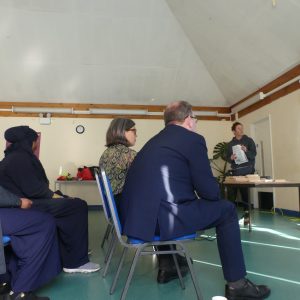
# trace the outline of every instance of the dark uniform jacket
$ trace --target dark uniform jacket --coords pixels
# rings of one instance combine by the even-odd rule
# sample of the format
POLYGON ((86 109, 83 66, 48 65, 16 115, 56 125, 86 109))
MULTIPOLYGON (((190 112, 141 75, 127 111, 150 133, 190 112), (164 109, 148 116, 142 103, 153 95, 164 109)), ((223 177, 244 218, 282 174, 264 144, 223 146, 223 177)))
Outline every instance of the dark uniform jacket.
POLYGON ((123 192, 123 196, 120 207, 121 217, 121 222, 124 226, 124 234, 145 240, 151 240, 158 230, 162 239, 168 239, 193 233, 200 227, 198 223, 199 217, 198 211, 200 201, 196 194, 201 198, 213 201, 219 200, 219 189, 217 181, 213 176, 208 158, 205 140, 202 136, 177 125, 169 125, 148 142, 137 155, 128 171, 123 192))
POLYGON ((52 198, 53 192, 49 188, 49 182, 47 178, 43 167, 39 160, 35 156, 30 148, 14 147, 10 146, 5 152, 5 158, 0 163, 0 184, 11 192, 20 197, 30 198, 31 200, 52 198))

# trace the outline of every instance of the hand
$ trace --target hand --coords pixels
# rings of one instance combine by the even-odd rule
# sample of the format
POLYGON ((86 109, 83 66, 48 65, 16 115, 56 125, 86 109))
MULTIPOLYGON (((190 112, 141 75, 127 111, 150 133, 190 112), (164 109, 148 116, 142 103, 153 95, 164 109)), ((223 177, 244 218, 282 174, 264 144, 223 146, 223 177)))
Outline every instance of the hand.
POLYGON ((237 156, 235 155, 237 154, 232 154, 231 156, 231 160, 235 160, 237 156))
POLYGON ((20 198, 21 202, 21 209, 27 209, 31 208, 33 202, 30 200, 26 198, 20 198))
POLYGON ((241 149, 245 152, 247 152, 247 147, 243 145, 241 145, 241 149))

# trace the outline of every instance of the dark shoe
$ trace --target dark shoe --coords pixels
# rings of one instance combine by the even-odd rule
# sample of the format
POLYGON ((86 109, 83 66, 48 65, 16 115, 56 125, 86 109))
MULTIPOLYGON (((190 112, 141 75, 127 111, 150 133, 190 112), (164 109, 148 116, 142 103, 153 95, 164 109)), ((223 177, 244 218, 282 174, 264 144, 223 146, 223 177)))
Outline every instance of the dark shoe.
POLYGON ((248 211, 245 211, 244 214, 243 219, 244 217, 244 226, 248 226, 250 223, 250 216, 248 211))
POLYGON ((246 279, 245 280, 245 284, 242 288, 236 289, 230 288, 226 283, 225 290, 225 297, 229 300, 246 300, 259 299, 261 300, 268 297, 271 291, 270 290, 267 286, 263 285, 257 285, 253 284, 250 280, 246 279))
MULTIPOLYGON (((180 268, 185 267, 189 268, 188 267, 187 261, 185 257, 178 254, 177 254, 176 258, 177 258, 178 263, 180 267, 180 268)), ((192 257, 190 260, 193 265, 193 262, 192 257)))
POLYGON ((11 291, 11 287, 9 283, 3 282, 5 283, 1 283, 0 286, 0 295, 4 295, 9 293, 11 291))
POLYGON ((27 293, 23 293, 15 294, 16 293, 10 294, 10 299, 13 300, 50 300, 50 298, 48 297, 41 297, 37 296, 31 292, 25 292, 27 293))
MULTIPOLYGON (((157 281, 159 284, 163 284, 167 283, 172 280, 177 279, 178 279, 178 276, 176 268, 175 267, 170 270, 163 270, 159 269, 157 277, 157 281)), ((188 270, 180 268, 182 277, 186 276, 186 275, 188 272, 188 270)))

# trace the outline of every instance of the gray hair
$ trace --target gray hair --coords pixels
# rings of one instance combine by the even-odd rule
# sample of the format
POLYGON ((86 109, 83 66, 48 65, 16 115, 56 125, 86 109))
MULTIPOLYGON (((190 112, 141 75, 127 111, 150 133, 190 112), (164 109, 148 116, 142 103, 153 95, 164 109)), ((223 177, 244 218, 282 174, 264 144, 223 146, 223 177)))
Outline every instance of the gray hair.
POLYGON ((182 123, 188 116, 192 114, 192 105, 185 101, 174 101, 176 102, 171 102, 166 108, 164 112, 164 119, 165 125, 167 125, 172 122, 177 122, 182 123))

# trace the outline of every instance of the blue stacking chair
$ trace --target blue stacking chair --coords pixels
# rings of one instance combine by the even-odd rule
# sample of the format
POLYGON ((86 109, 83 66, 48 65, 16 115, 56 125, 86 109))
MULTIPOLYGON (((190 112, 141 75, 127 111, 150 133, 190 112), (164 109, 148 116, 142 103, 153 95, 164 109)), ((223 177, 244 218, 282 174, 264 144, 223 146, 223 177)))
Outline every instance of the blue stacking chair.
POLYGON ((102 200, 102 205, 104 212, 105 218, 107 222, 107 227, 103 238, 101 244, 101 248, 105 247, 104 246, 105 241, 107 241, 111 232, 113 226, 112 223, 111 216, 106 206, 106 202, 103 199, 105 196, 103 192, 104 188, 105 187, 101 187, 101 184, 99 180, 99 173, 97 169, 94 169, 94 173, 98 188, 101 200, 102 200))
POLYGON ((110 183, 103 169, 101 169, 101 175, 99 178, 102 186, 104 186, 105 191, 104 201, 108 201, 108 205, 111 214, 115 230, 115 234, 120 244, 124 247, 123 250, 115 277, 110 290, 111 295, 115 290, 116 286, 124 261, 126 254, 129 249, 134 249, 135 253, 126 282, 121 295, 121 300, 125 299, 131 282, 138 259, 140 256, 157 254, 172 254, 177 271, 180 284, 183 290, 185 287, 176 256, 176 254, 184 255, 186 258, 196 294, 198 300, 203 300, 200 288, 191 262, 191 258, 187 249, 183 242, 186 241, 195 240, 196 234, 180 237, 173 240, 165 241, 161 241, 159 236, 155 236, 153 241, 145 241, 128 237, 126 241, 122 238, 122 226, 121 226, 115 202, 110 183), (163 245, 170 245, 170 250, 162 251, 157 251, 155 246, 160 246, 163 245))
POLYGON ((104 213, 107 222, 107 226, 101 245, 102 249, 103 248, 105 241, 109 239, 109 236, 111 236, 111 239, 108 245, 107 251, 105 252, 104 265, 102 276, 103 277, 105 277, 108 271, 112 258, 114 252, 117 245, 117 236, 116 236, 113 223, 112 218, 106 197, 104 186, 98 171, 96 168, 94 171, 97 184, 100 196, 102 200, 102 205, 104 213))
POLYGON ((6 246, 10 243, 10 239, 11 240, 9 236, 3 235, 2 240, 4 246, 6 246))

